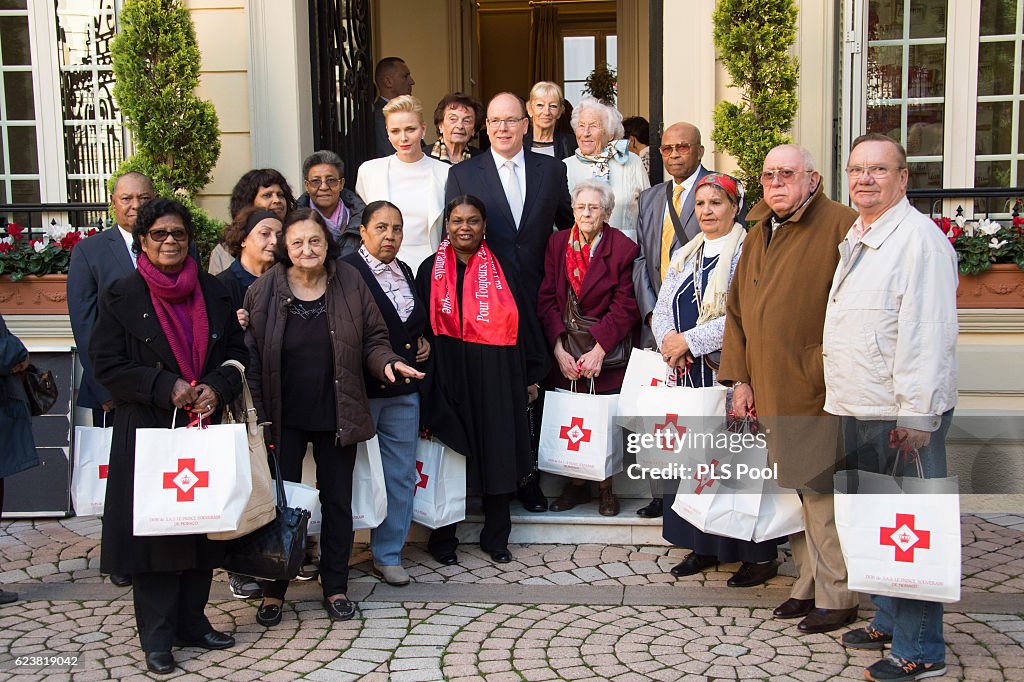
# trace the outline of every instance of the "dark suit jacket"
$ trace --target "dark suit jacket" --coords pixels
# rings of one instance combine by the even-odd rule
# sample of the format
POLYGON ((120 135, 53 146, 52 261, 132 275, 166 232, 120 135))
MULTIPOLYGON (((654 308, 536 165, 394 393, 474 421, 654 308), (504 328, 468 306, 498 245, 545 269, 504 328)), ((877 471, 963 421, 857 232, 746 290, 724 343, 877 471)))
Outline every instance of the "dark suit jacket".
POLYGON ((445 202, 463 194, 474 195, 484 203, 487 210, 487 243, 505 266, 513 268, 522 283, 527 299, 534 301, 544 275, 544 256, 547 242, 554 228, 567 229, 574 224, 568 188, 566 167, 562 162, 541 154, 525 151, 525 165, 526 189, 524 199, 524 208, 520 225, 516 226, 491 152, 484 153, 453 166, 449 172, 445 193, 445 202))
POLYGON ((396 152, 393 146, 390 142, 386 130, 385 118, 383 112, 383 107, 387 104, 387 100, 379 96, 375 101, 373 109, 374 127, 375 131, 374 136, 374 148, 371 158, 378 158, 391 155, 396 152))
MULTIPOLYGON (((557 130, 554 132, 554 144, 555 158, 561 160, 574 155, 577 147, 577 141, 573 135, 557 130)), ((524 148, 528 150, 532 148, 533 135, 531 126, 524 139, 524 148)))
POLYGON ((78 243, 72 251, 67 281, 67 296, 70 319, 83 373, 77 404, 87 408, 101 408, 103 403, 111 399, 111 395, 95 378, 92 368, 90 354, 90 340, 97 317, 99 297, 117 280, 135 272, 130 255, 120 232, 116 227, 111 227, 78 243))
MULTIPOLYGON (((408 319, 403 322, 393 304, 384 291, 361 255, 357 252, 343 256, 341 260, 350 264, 359 272, 373 297, 388 329, 392 350, 411 366, 420 369, 415 361, 419 338, 423 335, 427 320, 427 308, 418 296, 414 276, 409 266, 400 260, 396 261, 400 267, 416 301, 414 309, 408 319)), ((388 398, 414 393, 418 390, 418 384, 408 379, 400 379, 395 384, 387 385, 364 369, 367 398, 388 398)))
MULTIPOLYGON (((640 318, 632 282, 633 264, 639 252, 638 246, 617 229, 606 227, 583 280, 579 298, 581 313, 599 320, 590 329, 592 335, 606 352, 631 335, 640 318)), ((562 231, 550 236, 546 252, 545 274, 538 298, 538 315, 552 351, 556 341, 565 331, 563 316, 570 289, 565 260, 570 231, 562 231)), ((595 390, 599 392, 620 390, 625 369, 602 371, 595 381, 595 390)), ((555 387, 568 388, 569 384, 554 362, 548 381, 555 387)))

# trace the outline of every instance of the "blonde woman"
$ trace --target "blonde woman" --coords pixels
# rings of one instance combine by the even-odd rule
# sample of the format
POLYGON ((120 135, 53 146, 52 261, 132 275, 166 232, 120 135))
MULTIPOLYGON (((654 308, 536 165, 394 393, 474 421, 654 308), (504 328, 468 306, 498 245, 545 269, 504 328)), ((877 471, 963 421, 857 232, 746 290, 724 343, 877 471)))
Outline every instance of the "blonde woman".
POLYGON ((527 112, 531 120, 531 126, 524 139, 524 147, 534 152, 548 155, 560 160, 572 156, 576 147, 576 141, 572 135, 556 130, 557 124, 565 109, 562 90, 557 84, 547 81, 539 81, 531 88, 529 100, 527 104, 527 112))
POLYGON ((445 184, 450 166, 425 154, 421 144, 426 131, 422 103, 410 94, 392 98, 383 108, 388 138, 396 152, 392 155, 364 162, 359 168, 356 192, 365 203, 384 200, 398 206, 404 219, 404 237, 400 257, 415 271, 421 262, 434 254, 441 241, 445 184))

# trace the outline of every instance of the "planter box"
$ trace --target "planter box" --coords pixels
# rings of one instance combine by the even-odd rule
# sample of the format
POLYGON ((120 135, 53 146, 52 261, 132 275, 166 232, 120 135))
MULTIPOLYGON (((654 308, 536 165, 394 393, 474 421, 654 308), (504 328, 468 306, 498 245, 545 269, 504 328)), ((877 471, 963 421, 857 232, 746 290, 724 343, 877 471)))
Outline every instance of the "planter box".
POLYGON ((0 276, 0 314, 12 315, 19 314, 67 315, 67 275, 59 275, 27 276, 18 282, 11 282, 8 276, 0 276))
POLYGON ((957 293, 957 308, 980 308, 997 309, 1024 308, 1024 272, 1014 264, 995 264, 988 270, 978 275, 970 276, 960 275, 960 281, 957 293))

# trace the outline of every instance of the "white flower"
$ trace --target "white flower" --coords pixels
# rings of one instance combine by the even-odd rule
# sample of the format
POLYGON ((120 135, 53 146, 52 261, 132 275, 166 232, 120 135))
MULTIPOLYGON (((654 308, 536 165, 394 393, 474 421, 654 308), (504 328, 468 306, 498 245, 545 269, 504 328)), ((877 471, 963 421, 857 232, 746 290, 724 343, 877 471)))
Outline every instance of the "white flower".
POLYGON ((0 237, 0 243, 11 244, 13 244, 14 239, 13 238, 13 237, 8 235, 4 237, 0 237))
POLYGON ((74 229, 69 225, 51 224, 43 228, 43 233, 51 240, 59 242, 63 238, 74 229))
POLYGON ((1002 229, 1002 225, 999 223, 986 218, 978 222, 977 228, 983 235, 988 236, 994 235, 1002 229))
POLYGON ((964 228, 966 222, 966 218, 961 214, 954 217, 953 221, 959 228, 964 228))
POLYGON ((988 245, 991 250, 997 250, 1006 244, 1007 244, 1007 240, 999 240, 994 236, 990 241, 988 245))
POLYGON ((32 244, 33 248, 36 253, 40 253, 47 248, 47 244, 41 240, 37 240, 32 244))

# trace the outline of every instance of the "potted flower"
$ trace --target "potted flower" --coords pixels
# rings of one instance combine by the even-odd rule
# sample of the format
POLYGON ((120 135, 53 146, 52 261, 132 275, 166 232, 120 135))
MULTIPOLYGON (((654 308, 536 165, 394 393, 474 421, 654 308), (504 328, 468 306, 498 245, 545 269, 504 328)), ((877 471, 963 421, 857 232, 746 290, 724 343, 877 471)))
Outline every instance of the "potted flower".
POLYGON ((957 296, 958 308, 1024 308, 1024 217, 1016 216, 1006 223, 986 218, 971 222, 959 215, 952 219, 948 218, 936 219, 936 223, 949 239, 957 254, 960 280, 957 296))
POLYGON ((22 226, 12 223, 4 227, 5 235, 0 238, 0 314, 67 314, 66 291, 66 275, 70 262, 71 251, 78 242, 97 232, 95 228, 84 230, 54 224, 43 229, 43 236, 39 238, 30 238, 22 226))

